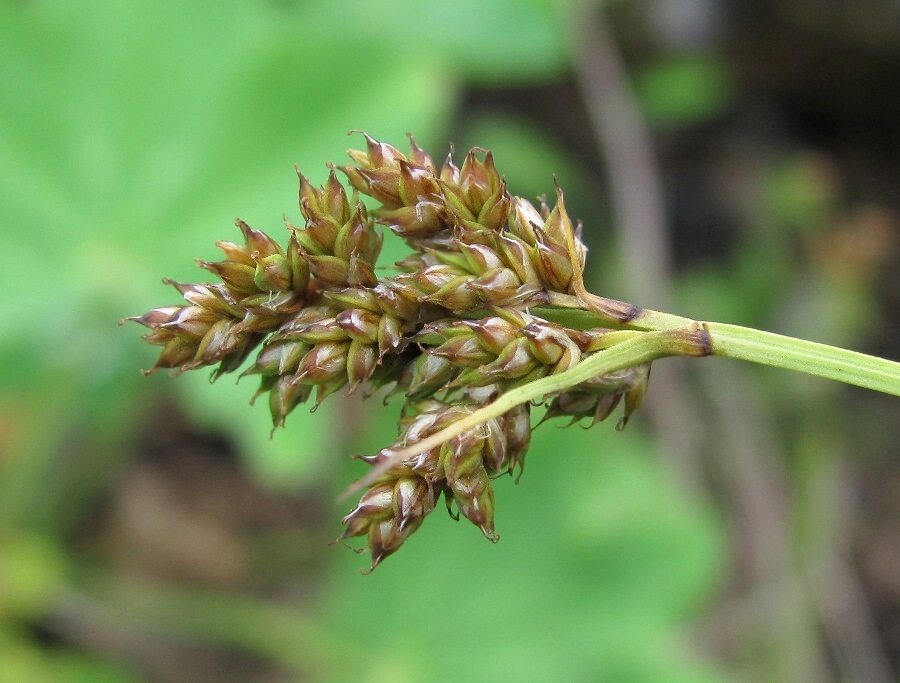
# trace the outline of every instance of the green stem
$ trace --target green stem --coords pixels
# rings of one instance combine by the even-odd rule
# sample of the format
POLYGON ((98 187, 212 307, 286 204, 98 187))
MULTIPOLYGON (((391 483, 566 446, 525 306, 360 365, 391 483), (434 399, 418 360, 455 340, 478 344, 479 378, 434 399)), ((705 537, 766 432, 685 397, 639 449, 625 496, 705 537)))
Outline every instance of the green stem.
POLYGON ((900 397, 900 363, 836 347, 745 327, 721 323, 707 323, 713 354, 801 372, 890 394, 900 397))
MULTIPOLYGON (((728 357, 801 372, 890 394, 900 397, 900 363, 832 346, 731 324, 710 322, 705 324, 709 332, 711 351, 713 355, 728 357)), ((608 318, 579 307, 573 296, 554 300, 556 306, 535 308, 534 313, 552 321, 582 329, 609 324, 608 318)), ((676 329, 691 324, 691 320, 670 314, 645 309, 637 316, 622 327, 636 330, 651 331, 676 329)))
POLYGON ((695 356, 718 355, 801 372, 900 396, 900 363, 823 344, 731 324, 697 322, 675 315, 644 309, 626 323, 616 325, 606 310, 599 312, 585 310, 585 301, 565 295, 556 295, 551 306, 535 307, 532 311, 546 319, 583 330, 593 326, 612 326, 633 330, 635 334, 587 357, 571 369, 509 390, 491 403, 410 446, 396 450, 345 491, 342 498, 373 483, 388 470, 522 404, 568 389, 590 378, 669 356, 695 356))
POLYGON ((662 357, 679 355, 696 356, 708 355, 710 351, 708 335, 705 326, 697 322, 687 327, 674 330, 664 330, 640 334, 589 356, 567 371, 539 379, 507 391, 491 403, 463 418, 452 423, 447 427, 405 448, 393 450, 390 456, 373 467, 366 476, 355 482, 342 494, 343 498, 373 483, 383 474, 406 460, 440 445, 452 438, 468 431, 487 421, 498 417, 520 404, 541 399, 546 395, 563 391, 590 378, 655 360, 662 357))

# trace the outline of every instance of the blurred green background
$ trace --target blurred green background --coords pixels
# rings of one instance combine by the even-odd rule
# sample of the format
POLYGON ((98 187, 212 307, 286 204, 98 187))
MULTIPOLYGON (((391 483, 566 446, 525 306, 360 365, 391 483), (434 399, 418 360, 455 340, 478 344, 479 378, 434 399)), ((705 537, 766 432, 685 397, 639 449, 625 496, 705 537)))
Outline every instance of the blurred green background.
POLYGON ((397 407, 335 397, 313 416, 300 409, 272 439, 267 409, 247 406, 254 387, 206 376, 139 375, 156 357, 136 326, 116 327, 116 320, 177 299, 159 279, 203 280, 193 258, 216 259, 215 240, 236 238, 235 215, 276 236, 284 214, 299 223, 293 163, 318 183, 359 139, 344 134, 357 128, 402 147, 407 130, 438 159, 449 148, 490 147, 513 192, 530 198, 565 187, 569 212, 584 219, 592 289, 599 293, 696 317, 750 325, 900 358, 900 78, 900 6, 889 0, 832 3, 825 0, 624 0, 598 5, 548 0, 473 2, 242 0, 138 3, 0 0, 0 288, 4 291, 0 332, 0 681, 795 681, 891 681, 900 667, 900 402, 813 379, 717 360, 657 363, 648 407, 620 434, 607 422, 589 431, 546 424, 537 429, 522 482, 497 481, 499 544, 493 547, 473 528, 436 512, 407 545, 368 578, 358 574, 366 559, 327 543, 340 533, 338 492, 362 471, 348 456, 378 449, 393 440, 397 407))

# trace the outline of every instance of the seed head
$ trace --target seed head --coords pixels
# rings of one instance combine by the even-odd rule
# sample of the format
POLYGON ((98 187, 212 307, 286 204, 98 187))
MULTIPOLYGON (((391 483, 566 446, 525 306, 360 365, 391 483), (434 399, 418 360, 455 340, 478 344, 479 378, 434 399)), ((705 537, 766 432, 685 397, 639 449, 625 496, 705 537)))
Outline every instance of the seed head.
POLYGON ((365 573, 371 572, 386 557, 396 551, 421 524, 425 517, 435 508, 435 495, 433 486, 425 479, 402 467, 398 472, 391 472, 380 482, 364 493, 356 507, 342 520, 346 528, 339 541, 361 536, 367 536, 367 548, 371 556, 371 567, 365 573))
MULTIPOLYGON (((531 381, 564 373, 618 341, 603 329, 573 330, 535 315, 540 306, 567 307, 572 300, 597 313, 599 304, 583 286, 585 253, 580 224, 573 226, 559 188, 552 209, 542 197, 536 204, 510 194, 490 152, 474 147, 457 167, 450 153, 439 168, 409 135, 409 153, 364 134, 365 149, 348 151, 350 164, 332 168, 324 185, 316 187, 298 170, 301 228, 289 225, 286 246, 238 219, 242 240, 217 242, 223 260, 197 262, 218 281, 200 284, 171 282, 185 303, 157 308, 132 319, 149 329, 143 338, 162 349, 153 368, 191 369, 216 365, 213 377, 238 369, 255 349, 257 354, 240 376, 255 375, 260 381, 253 400, 266 395, 273 425, 282 427, 289 412, 314 398, 313 410, 329 395, 342 389, 368 395, 379 389, 404 399, 396 443, 360 459, 373 466, 361 499, 343 520, 345 530, 339 541, 364 536, 373 569, 417 531, 442 493, 452 516, 469 519, 489 540, 496 541, 493 479, 504 473, 521 475, 532 432, 529 402, 478 424, 472 416, 482 406, 531 381), (376 269, 384 234, 379 224, 400 237, 410 249, 390 270, 376 269)), ((622 427, 640 403, 648 384, 649 364, 588 379, 543 397, 546 420, 557 416, 602 421, 623 401, 622 427)))
POLYGON ((572 424, 584 418, 590 419, 590 426, 607 418, 615 409, 621 400, 625 399, 625 411, 616 428, 623 429, 634 411, 638 409, 643 400, 649 380, 650 364, 642 364, 604 375, 592 378, 556 395, 550 402, 544 420, 559 416, 572 416, 572 424))

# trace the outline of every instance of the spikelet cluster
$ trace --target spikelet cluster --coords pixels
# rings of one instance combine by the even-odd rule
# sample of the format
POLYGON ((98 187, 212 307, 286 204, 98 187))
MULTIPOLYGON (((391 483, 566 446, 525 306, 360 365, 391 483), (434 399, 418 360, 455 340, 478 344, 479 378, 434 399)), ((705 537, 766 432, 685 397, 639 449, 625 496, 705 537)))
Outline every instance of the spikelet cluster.
MULTIPOLYGON (((256 398, 265 397, 276 428, 301 403, 319 404, 335 391, 387 386, 405 401, 396 443, 361 459, 373 466, 461 419, 509 389, 537 379, 566 371, 603 347, 605 329, 573 330, 533 315, 528 308, 549 303, 555 295, 579 294, 586 250, 558 191, 554 208, 511 195, 489 152, 474 148, 457 167, 450 154, 440 166, 410 138, 408 154, 364 134, 366 150, 350 150, 350 164, 333 167, 325 184, 317 188, 298 170, 301 226, 287 224, 286 246, 238 219, 242 242, 218 242, 223 260, 197 263, 219 280, 206 285, 166 281, 182 295, 184 304, 157 308, 130 319, 150 329, 144 339, 163 348, 150 372, 166 367, 178 372, 211 365, 214 378, 248 365, 241 375, 259 378, 256 398), (406 241, 410 253, 381 276, 376 268, 385 230, 406 241), (372 198, 367 209, 360 195, 372 198)), ((399 548, 443 497, 452 516, 466 518, 496 542, 493 481, 499 475, 521 471, 532 431, 530 404, 525 404, 414 457, 394 464, 376 479, 345 518, 341 540, 364 537, 373 568, 399 548)), ((544 420, 561 416, 594 422, 607 418, 624 397, 625 418, 639 406, 648 380, 648 364, 594 378, 544 399, 544 420)))

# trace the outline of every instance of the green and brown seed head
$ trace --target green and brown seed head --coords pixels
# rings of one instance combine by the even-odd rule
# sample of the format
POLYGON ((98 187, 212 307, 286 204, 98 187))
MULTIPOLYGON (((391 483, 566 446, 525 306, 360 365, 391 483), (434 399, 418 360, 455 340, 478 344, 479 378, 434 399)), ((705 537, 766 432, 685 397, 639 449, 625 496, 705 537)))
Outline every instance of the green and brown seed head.
POLYGON ((440 181, 442 177, 451 180, 457 170, 449 157, 443 168, 438 171, 431 157, 418 146, 410 135, 410 153, 405 155, 393 146, 379 142, 364 134, 367 151, 349 150, 348 155, 354 163, 337 167, 355 190, 376 200, 380 205, 373 213, 379 223, 384 224, 414 247, 435 240, 439 243, 453 228, 452 218, 446 207, 440 181))
POLYGON ((400 548, 407 538, 420 527, 425 517, 434 509, 436 495, 433 485, 425 478, 409 470, 401 468, 390 472, 363 494, 358 504, 342 521, 346 528, 339 541, 366 535, 366 547, 371 557, 371 566, 367 573, 375 569, 382 560, 400 548))
POLYGON ((128 318, 152 330, 144 338, 150 343, 164 347, 150 372, 160 368, 173 368, 182 371, 217 364, 216 376, 236 369, 263 338, 304 307, 309 283, 309 269, 294 240, 290 239, 287 253, 270 237, 238 220, 237 225, 245 238, 243 246, 223 240, 217 244, 226 256, 224 260, 216 262, 198 261, 200 266, 219 277, 223 282, 216 284, 199 284, 164 281, 177 289, 188 304, 154 309, 143 316, 128 318))
POLYGON ((301 229, 289 225, 309 265, 310 271, 320 285, 326 289, 338 289, 357 286, 372 287, 378 283, 374 270, 383 241, 364 205, 354 195, 350 200, 333 170, 325 185, 320 188, 314 187, 303 174, 298 171, 300 182, 300 210, 306 220, 305 228, 301 229))
POLYGON ((381 384, 396 380, 404 367, 392 363, 389 356, 399 354, 404 350, 418 314, 418 304, 395 288, 380 284, 373 288, 348 288, 343 290, 322 292, 319 298, 321 305, 306 307, 269 337, 254 364, 242 374, 247 375, 261 375, 262 381, 257 396, 271 391, 269 404, 274 423, 282 427, 288 413, 311 396, 312 387, 316 389, 316 406, 328 396, 346 386, 352 391, 370 380, 377 371, 382 370, 381 384), (307 386, 309 390, 293 388, 307 386))
POLYGON ((624 413, 617 425, 617 429, 624 428, 631 416, 641 405, 649 383, 650 363, 635 366, 589 379, 555 395, 548 405, 544 420, 562 416, 571 417, 570 425, 586 418, 590 420, 589 427, 608 418, 624 398, 624 413))
MULTIPOLYGON (((480 528, 485 537, 492 541, 500 539, 495 531, 493 477, 522 468, 531 433, 529 404, 525 404, 401 463, 384 474, 363 495, 356 507, 344 519, 346 529, 340 540, 369 534, 367 548, 372 553, 373 568, 408 537, 407 529, 418 528, 422 518, 434 509, 435 496, 443 492, 449 512, 456 518, 464 517, 480 528), (399 505, 396 497, 402 492, 397 487, 399 481, 407 481, 407 501, 399 505), (373 538, 372 529, 378 527, 377 536, 373 538), (406 510, 414 511, 411 521, 406 510), (391 541, 385 546, 385 537, 391 541)), ((402 434, 394 446, 382 450, 374 456, 360 458, 374 466, 392 456, 396 449, 413 444, 471 414, 479 405, 470 401, 454 403, 425 399, 409 403, 409 413, 401 420, 402 434)))
MULTIPOLYGON (((258 375, 260 383, 254 399, 266 395, 274 426, 282 426, 293 408, 314 398, 314 407, 339 389, 371 391, 387 386, 405 399, 397 443, 363 460, 376 467, 377 476, 345 519, 342 540, 365 537, 373 569, 417 530, 442 493, 452 516, 465 517, 495 542, 493 478, 522 471, 531 436, 531 404, 525 403, 404 460, 401 450, 454 425, 506 391, 547 376, 565 372, 611 343, 602 329, 575 331, 528 313, 528 307, 559 301, 558 294, 582 296, 585 249, 559 189, 553 209, 542 199, 537 205, 510 194, 490 152, 474 147, 457 168, 450 154, 439 168, 410 135, 408 153, 364 135, 366 150, 349 150, 349 165, 333 167, 324 185, 316 187, 298 170, 302 228, 288 224, 287 247, 238 220, 244 243, 218 242, 224 259, 198 264, 220 280, 213 284, 188 284, 165 281, 178 289, 186 304, 156 308, 132 320, 150 328, 144 339, 163 348, 153 368, 185 370, 216 364, 215 376, 238 369, 255 349, 258 354, 241 376, 258 375), (411 251, 385 275, 375 269, 383 241, 381 224, 403 239, 411 251), (367 209, 358 195, 370 197, 377 204, 367 209), (349 194, 335 171, 341 171, 353 191, 349 194)), ((600 421, 624 400, 623 426, 646 391, 649 364, 597 377, 545 398, 546 419, 559 416, 600 421)))
MULTIPOLYGON (((421 360, 420 383, 427 380, 428 387, 440 377, 446 388, 478 387, 497 384, 505 389, 535 379, 567 371, 579 363, 594 337, 602 335, 606 330, 591 330, 583 332, 572 330, 525 313, 509 309, 495 309, 498 315, 476 320, 441 320, 424 326, 416 337, 426 356, 436 356, 444 362, 421 360)), ((411 384, 409 396, 419 392, 417 384, 411 384)))

